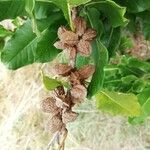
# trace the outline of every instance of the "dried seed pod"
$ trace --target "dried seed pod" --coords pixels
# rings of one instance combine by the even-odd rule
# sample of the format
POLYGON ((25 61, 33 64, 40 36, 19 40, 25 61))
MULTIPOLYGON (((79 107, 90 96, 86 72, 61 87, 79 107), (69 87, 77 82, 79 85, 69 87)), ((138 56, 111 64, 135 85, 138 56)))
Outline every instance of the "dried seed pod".
POLYGON ((58 32, 57 33, 60 40, 62 35, 62 34, 66 32, 67 31, 69 31, 63 26, 62 26, 58 28, 58 32))
POLYGON ((45 99, 44 99, 41 104, 41 107, 44 112, 48 113, 52 113, 54 115, 58 114, 60 110, 56 105, 56 102, 54 98, 49 97, 45 99))
POLYGON ((84 33, 86 29, 86 22, 83 18, 79 17, 78 17, 74 19, 74 24, 76 29, 76 33, 78 36, 82 36, 84 33))
POLYGON ((73 85, 77 85, 80 84, 80 76, 78 72, 76 70, 75 72, 71 72, 70 77, 69 79, 71 84, 73 85))
POLYGON ((77 46, 77 51, 80 52, 81 55, 84 56, 90 56, 92 49, 91 45, 88 41, 82 40, 80 40, 77 46))
POLYGON ((86 65, 78 70, 79 76, 80 74, 80 79, 86 79, 93 75, 93 74, 95 71, 95 66, 93 65, 87 64, 89 65, 86 65))
POLYGON ((75 99, 78 99, 76 101, 82 102, 86 97, 87 93, 87 89, 82 85, 77 85, 73 86, 73 87, 70 92, 71 92, 71 96, 75 99))
POLYGON ((68 124, 67 123, 75 121, 78 116, 78 113, 71 111, 65 111, 62 115, 62 120, 64 124, 68 124))
POLYGON ((58 75, 67 76, 71 73, 72 67, 67 64, 56 64, 55 66, 55 70, 58 75))
POLYGON ((63 109, 67 107, 69 107, 68 101, 66 99, 66 95, 57 95, 59 96, 55 96, 56 102, 56 106, 63 109))
POLYGON ((54 43, 54 46, 58 49, 67 49, 68 48, 67 44, 66 44, 61 41, 58 41, 54 43))
POLYGON ((47 130, 52 134, 58 131, 61 131, 62 127, 63 129, 64 124, 61 119, 60 116, 54 116, 47 122, 46 129, 47 130))
POLYGON ((75 47, 71 47, 69 50, 69 52, 70 64, 73 68, 75 64, 75 60, 77 51, 75 47))
POLYGON ((75 32, 69 31, 64 32, 61 36, 60 34, 60 39, 61 41, 69 46, 73 46, 77 44, 78 42, 78 38, 77 34, 73 33, 75 32))
POLYGON ((85 40, 90 41, 92 41, 94 37, 95 39, 96 35, 96 30, 89 28, 85 31, 85 32, 82 38, 85 40))

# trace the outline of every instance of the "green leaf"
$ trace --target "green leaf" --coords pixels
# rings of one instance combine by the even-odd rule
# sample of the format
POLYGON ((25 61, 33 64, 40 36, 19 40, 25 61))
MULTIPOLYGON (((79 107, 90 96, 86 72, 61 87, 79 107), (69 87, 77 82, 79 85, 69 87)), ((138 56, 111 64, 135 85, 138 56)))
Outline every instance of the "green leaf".
POLYGON ((128 49, 132 48, 133 47, 133 43, 132 39, 125 36, 121 37, 121 39, 120 44, 118 49, 119 49, 123 54, 125 50, 128 49))
POLYGON ((144 34, 146 40, 150 40, 150 20, 149 22, 150 14, 150 10, 148 10, 137 14, 137 16, 141 18, 142 30, 144 34))
POLYGON ((48 56, 49 56, 49 61, 51 61, 55 56, 58 51, 53 46, 54 41, 55 42, 57 34, 57 29, 59 25, 59 20, 61 17, 60 13, 56 13, 52 15, 50 16, 52 17, 43 20, 37 21, 39 31, 40 29, 42 36, 40 39, 34 34, 32 30, 31 21, 28 20, 25 24, 18 29, 17 30, 12 37, 6 44, 3 51, 2 52, 1 58, 2 62, 6 64, 9 69, 17 69, 21 67, 26 65, 31 64, 37 61, 39 62, 40 61, 44 62, 45 60, 48 61, 48 56), (39 53, 40 44, 43 44, 43 40, 41 38, 45 38, 45 34, 48 35, 44 32, 52 33, 48 36, 51 38, 50 41, 46 40, 45 39, 44 44, 46 44, 43 50, 43 54, 39 53), (55 49, 47 49, 46 50, 48 43, 51 48, 53 48, 55 49), (55 23, 54 25, 52 24, 56 21, 58 22, 57 27, 55 23), (38 50, 37 47, 37 43, 40 42, 38 46, 38 50), (45 54, 49 54, 48 55, 47 57, 45 54), (52 26, 49 28, 50 24, 52 26), (46 29, 50 28, 49 29, 49 30, 46 29), (40 56, 37 55, 40 54, 40 56), (42 58, 45 57, 46 56, 46 58, 42 58), (50 54, 47 53, 49 52, 50 54), (55 34, 54 32, 55 30, 55 34))
POLYGON ((145 89, 139 94, 138 95, 139 103, 142 105, 140 106, 144 105, 144 104, 150 96, 150 87, 145 89))
MULTIPOLYGON (((53 45, 55 41, 56 38, 57 40, 57 36, 55 28, 54 30, 53 27, 54 25, 52 26, 48 29, 44 31, 40 38, 39 43, 38 41, 36 51, 35 58, 36 62, 41 62, 43 63, 48 62, 57 56, 59 52, 61 52, 60 50, 56 49, 53 45)), ((57 25, 55 23, 56 27, 57 25)))
POLYGON ((129 66, 134 68, 138 68, 142 71, 146 73, 146 72, 149 73, 150 73, 150 63, 139 60, 136 58, 129 58, 128 60, 128 64, 129 66))
POLYGON ((43 2, 36 1, 36 2, 34 10, 34 14, 36 19, 43 19, 48 17, 52 14, 56 12, 61 11, 59 9, 55 4, 51 3, 47 3, 43 1, 43 2))
POLYGON ((1 52, 4 46, 4 39, 0 39, 0 55, 1 53, 1 52))
POLYGON ((102 91, 96 95, 96 102, 97 108, 101 110, 102 111, 107 112, 113 115, 117 115, 132 116, 139 116, 141 112, 140 103, 139 105, 137 97, 133 94, 129 94, 121 93, 114 92, 102 91))
POLYGON ((72 29, 73 27, 71 19, 71 10, 70 5, 67 0, 52 0, 52 2, 60 8, 63 12, 65 17, 69 24, 72 29))
POLYGON ((134 124, 134 125, 144 123, 146 117, 149 116, 150 116, 150 108, 149 110, 150 106, 150 88, 146 88, 139 94, 138 95, 138 100, 142 108, 142 114, 140 116, 136 117, 129 118, 129 123, 134 124))
POLYGON ((0 20, 7 19, 13 19, 17 17, 18 16, 22 16, 26 15, 25 8, 25 1, 23 0, 3 0, 5 1, 0 1, 0 20))
POLYGON ((7 30, 1 25, 0 26, 0 38, 3 38, 12 34, 12 32, 7 30))
POLYGON ((71 9, 72 7, 87 3, 88 2, 92 0, 51 0, 54 4, 58 6, 63 12, 66 19, 70 25, 71 29, 73 29, 73 26, 71 18, 71 9))
POLYGON ((92 2, 86 5, 86 6, 93 7, 97 8, 99 10, 106 15, 110 22, 113 27, 117 27, 120 26, 125 25, 127 24, 127 20, 124 16, 125 12, 126 12, 126 8, 124 7, 119 6, 118 4, 111 0, 106 0, 104 1, 92 2))
POLYGON ((55 79, 49 78, 48 76, 44 76, 43 74, 43 82, 46 89, 50 91, 53 90, 58 87, 62 85, 61 82, 55 79))
POLYGON ((127 7, 127 11, 132 12, 130 13, 135 13, 144 11, 150 8, 150 1, 148 0, 114 0, 116 1, 121 5, 127 7))
POLYGON ((91 56, 87 57, 82 56, 79 54, 77 54, 76 63, 76 68, 81 68, 83 66, 91 63, 92 65, 93 61, 93 60, 91 56))
MULTIPOLYGON (((143 111, 145 116, 150 116, 150 95, 149 97, 146 101, 142 107, 143 111)), ((150 93, 150 90, 149 91, 150 93)))
POLYGON ((32 15, 35 5, 35 0, 25 0, 25 8, 26 12, 30 15, 32 15))
POLYGON ((70 5, 76 7, 74 6, 78 6, 84 4, 85 4, 91 1, 92 0, 68 0, 68 1, 70 5))
MULTIPOLYGON (((92 57, 93 57, 96 69, 96 70, 93 76, 90 84, 88 88, 88 96, 91 97, 95 94, 102 88, 104 79, 104 68, 107 63, 108 59, 108 54, 107 50, 104 45, 100 42, 99 37, 97 37, 95 41, 92 44, 93 49, 92 52, 92 57)), ((98 14, 97 10, 93 8, 90 9, 89 8, 87 13, 89 20, 92 27, 93 28, 94 28, 98 31, 100 31, 96 29, 99 27, 98 14)), ((99 32, 98 34, 100 35, 99 32)))
POLYGON ((115 55, 115 53, 118 49, 121 39, 121 31, 120 27, 116 27, 118 28, 113 28, 110 36, 109 41, 108 48, 107 48, 109 53, 109 57, 113 57, 111 56, 115 55))

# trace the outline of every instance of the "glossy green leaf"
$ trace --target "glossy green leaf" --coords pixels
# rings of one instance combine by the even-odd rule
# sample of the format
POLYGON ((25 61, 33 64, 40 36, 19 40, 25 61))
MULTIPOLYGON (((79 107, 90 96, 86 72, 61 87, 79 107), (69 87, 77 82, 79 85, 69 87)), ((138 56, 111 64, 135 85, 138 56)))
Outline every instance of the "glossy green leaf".
POLYGON ((58 21, 61 17, 62 16, 58 13, 53 14, 55 15, 51 15, 51 17, 44 20, 41 20, 37 22, 38 26, 38 28, 41 32, 41 38, 39 38, 34 34, 32 30, 31 21, 28 21, 22 26, 18 29, 16 31, 12 37, 6 44, 3 51, 2 52, 1 58, 2 62, 6 64, 9 69, 17 69, 23 66, 30 64, 37 61, 39 62, 40 61, 44 62, 45 60, 48 61, 48 57, 49 57, 49 61, 57 55, 55 54, 59 51, 57 49, 52 46, 56 39, 57 33, 57 29, 59 25, 58 23, 56 27, 56 24, 52 26, 52 25, 56 20, 58 21), (43 46, 43 54, 39 53, 39 50, 40 44, 43 44, 42 36, 44 39, 45 37, 46 32, 50 33, 49 37, 52 39, 48 40, 46 38, 46 42, 44 44, 46 44, 44 48, 43 46), (49 43, 50 48, 55 48, 53 49, 46 49, 48 46, 49 43), (50 24, 51 26, 50 30, 48 30, 50 24), (38 50, 37 47, 37 43, 40 42, 38 46, 38 50), (48 54, 47 57, 45 54, 48 54), (50 54, 47 53, 52 53, 50 54), (39 56, 37 55, 40 54, 39 56), (47 58, 42 58, 45 57, 47 58))
POLYGON ((61 52, 60 50, 56 49, 53 45, 55 41, 57 38, 56 30, 52 28, 52 27, 51 25, 51 29, 48 29, 44 31, 40 38, 39 43, 38 41, 36 51, 35 58, 36 62, 40 62, 45 63, 43 62, 48 62, 57 56, 59 52, 61 52))
POLYGON ((71 28, 73 28, 73 27, 71 19, 71 10, 70 5, 67 0, 52 0, 52 2, 62 10, 66 19, 70 25, 71 28))
POLYGON ((109 42, 108 47, 109 48, 107 48, 109 53, 109 57, 113 57, 111 56, 115 55, 115 53, 118 49, 120 44, 121 38, 121 31, 120 27, 116 27, 118 28, 113 28, 111 32, 110 37, 108 41, 109 41, 108 44, 109 42))
POLYGON ((102 1, 92 2, 88 4, 87 5, 87 6, 92 7, 94 7, 101 11, 106 17, 107 15, 108 20, 109 19, 112 26, 115 27, 121 26, 127 24, 127 20, 124 16, 126 11, 126 8, 124 7, 119 6, 118 4, 111 0, 104 0, 106 1, 102 1))
POLYGON ((96 104, 98 109, 102 111, 107 112, 113 115, 117 115, 132 116, 139 116, 141 112, 141 108, 137 98, 134 94, 130 94, 120 93, 114 92, 102 91, 96 95, 96 104))
POLYGON ((32 15, 33 9, 34 11, 35 4, 35 0, 25 0, 25 8, 26 12, 30 15, 32 15))
POLYGON ((54 4, 52 3, 47 3, 43 1, 44 2, 36 1, 35 7, 34 10, 34 14, 36 19, 43 19, 48 17, 52 14, 59 11, 61 10, 54 4))
POLYGON ((46 89, 50 91, 53 90, 58 87, 62 85, 61 82, 55 79, 49 78, 48 76, 44 76, 43 74, 43 83, 46 89))
POLYGON ((137 14, 138 17, 140 17, 142 26, 141 25, 142 29, 142 30, 144 34, 146 40, 150 40, 150 20, 149 22, 150 14, 150 10, 148 10, 137 14))
POLYGON ((133 40, 132 39, 125 36, 121 37, 119 48, 118 47, 119 51, 121 51, 123 54, 124 52, 125 51, 128 49, 131 49, 133 46, 133 40))
POLYGON ((150 73, 150 63, 139 60, 136 58, 129 58, 128 61, 128 65, 131 67, 138 68, 144 72, 150 73))
POLYGON ((84 4, 92 0, 51 0, 54 4, 58 6, 63 12, 66 19, 70 25, 70 26, 73 30, 73 25, 71 19, 71 8, 79 5, 84 4))
POLYGON ((15 18, 18 16, 22 16, 26 14, 25 9, 25 1, 23 0, 1 0, 0 3, 0 20, 2 20, 10 18, 10 19, 15 18))
POLYGON ((121 5, 127 7, 127 11, 134 13, 141 12, 146 10, 150 8, 150 1, 148 0, 114 0, 116 1, 121 5))
MULTIPOLYGON (((104 79, 104 68, 107 63, 108 59, 108 53, 106 47, 100 42, 102 41, 100 41, 98 36, 94 42, 92 44, 92 54, 94 61, 96 69, 95 73, 93 75, 92 79, 88 88, 88 96, 91 97, 98 92, 102 88, 104 79)), ((97 29, 99 26, 99 18, 97 18, 98 16, 98 11, 96 9, 92 8, 93 9, 88 9, 88 16, 90 23, 92 27, 93 28, 97 29)), ((99 36, 101 34, 98 33, 99 36)), ((98 29, 97 31, 99 31, 98 29)))

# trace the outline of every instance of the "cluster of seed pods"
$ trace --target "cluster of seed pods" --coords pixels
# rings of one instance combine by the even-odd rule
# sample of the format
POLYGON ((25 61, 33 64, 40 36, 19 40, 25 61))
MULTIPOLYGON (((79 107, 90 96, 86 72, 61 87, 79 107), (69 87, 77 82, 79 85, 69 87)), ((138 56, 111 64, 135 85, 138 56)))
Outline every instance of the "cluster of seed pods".
POLYGON ((71 31, 67 29, 67 28, 63 26, 59 27, 58 31, 58 35, 59 41, 53 44, 56 48, 61 49, 66 51, 69 56, 69 63, 67 64, 56 64, 55 66, 55 70, 57 74, 63 77, 67 77, 69 82, 70 82, 71 88, 66 90, 63 86, 58 87, 56 88, 54 93, 55 93, 53 97, 49 97, 43 100, 42 103, 42 108, 44 112, 51 113, 52 115, 51 119, 49 120, 47 125, 47 129, 53 134, 56 132, 63 133, 67 133, 66 125, 67 123, 75 121, 78 115, 76 112, 72 111, 72 108, 77 104, 79 104, 83 102, 87 95, 87 88, 85 82, 90 76, 92 76, 95 71, 95 69, 94 65, 89 64, 84 66, 79 69, 76 69, 76 57, 78 52, 81 55, 86 57, 91 55, 92 48, 91 45, 91 41, 96 37, 96 33, 95 29, 87 28, 86 22, 83 18, 79 17, 74 17, 73 20, 75 31, 71 31))

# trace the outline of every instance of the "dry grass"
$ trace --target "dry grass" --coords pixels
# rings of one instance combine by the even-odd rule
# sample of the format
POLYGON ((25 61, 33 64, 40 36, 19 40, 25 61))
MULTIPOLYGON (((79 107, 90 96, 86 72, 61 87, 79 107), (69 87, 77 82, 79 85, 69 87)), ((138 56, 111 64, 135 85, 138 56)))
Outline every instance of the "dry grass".
MULTIPOLYGON (((33 65, 20 69, 15 72, 9 71, 0 63, 0 150, 46 150, 47 147, 52 135, 49 135, 44 129, 45 124, 49 114, 42 113, 39 106, 41 99, 49 95, 49 93, 45 91, 41 85, 40 76, 39 71, 42 66, 37 64, 33 65)), ((66 150, 109 150, 113 149, 118 150, 146 150, 150 149, 150 122, 142 126, 132 126, 127 123, 127 118, 119 117, 114 117, 98 112, 95 108, 94 101, 87 101, 83 104, 74 109, 81 114, 76 121, 68 125, 69 132, 66 144, 66 150)), ((52 65, 48 64, 44 67, 48 73, 52 65)))

